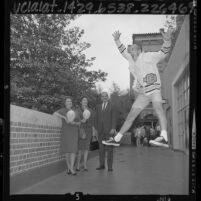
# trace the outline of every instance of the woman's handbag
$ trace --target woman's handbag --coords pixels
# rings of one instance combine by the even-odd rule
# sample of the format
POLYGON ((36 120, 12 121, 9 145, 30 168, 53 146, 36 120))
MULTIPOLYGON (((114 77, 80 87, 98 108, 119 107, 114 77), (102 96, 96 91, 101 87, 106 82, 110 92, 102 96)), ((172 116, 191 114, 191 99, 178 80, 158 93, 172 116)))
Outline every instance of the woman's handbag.
POLYGON ((99 145, 98 140, 96 136, 92 136, 90 144, 90 151, 96 150, 99 149, 99 145))
POLYGON ((80 128, 79 131, 79 137, 82 139, 86 139, 87 136, 85 131, 84 128, 80 128))

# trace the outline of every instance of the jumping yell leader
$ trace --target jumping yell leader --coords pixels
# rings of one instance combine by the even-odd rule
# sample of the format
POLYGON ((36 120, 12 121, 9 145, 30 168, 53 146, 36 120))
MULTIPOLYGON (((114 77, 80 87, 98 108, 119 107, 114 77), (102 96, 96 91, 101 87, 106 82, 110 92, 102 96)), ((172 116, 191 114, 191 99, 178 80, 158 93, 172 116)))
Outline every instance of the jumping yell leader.
POLYGON ((133 122, 143 109, 151 102, 160 122, 161 130, 160 136, 153 140, 150 140, 149 144, 156 146, 160 146, 168 148, 167 123, 166 117, 163 108, 162 104, 161 87, 161 82, 157 64, 167 56, 171 46, 171 40, 173 29, 169 27, 166 33, 165 32, 161 32, 164 42, 161 48, 158 52, 146 52, 142 51, 142 47, 141 43, 136 41, 135 44, 131 45, 127 48, 121 43, 120 38, 121 32, 117 31, 113 33, 114 40, 120 52, 124 58, 128 61, 129 65, 129 69, 134 78, 133 88, 138 94, 138 95, 125 121, 120 130, 115 137, 101 143, 108 145, 119 146, 119 143, 122 138, 124 134, 131 126, 133 122))

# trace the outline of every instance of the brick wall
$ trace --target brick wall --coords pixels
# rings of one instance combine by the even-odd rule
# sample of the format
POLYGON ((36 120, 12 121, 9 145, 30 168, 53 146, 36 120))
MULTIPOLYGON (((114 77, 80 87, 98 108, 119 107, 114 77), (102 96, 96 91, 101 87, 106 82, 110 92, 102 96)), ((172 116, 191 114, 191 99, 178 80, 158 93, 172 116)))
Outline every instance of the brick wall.
POLYGON ((39 167, 47 165, 64 159, 64 156, 60 155, 59 151, 60 145, 60 140, 61 120, 51 115, 36 111, 12 105, 11 104, 10 125, 10 176, 39 167))

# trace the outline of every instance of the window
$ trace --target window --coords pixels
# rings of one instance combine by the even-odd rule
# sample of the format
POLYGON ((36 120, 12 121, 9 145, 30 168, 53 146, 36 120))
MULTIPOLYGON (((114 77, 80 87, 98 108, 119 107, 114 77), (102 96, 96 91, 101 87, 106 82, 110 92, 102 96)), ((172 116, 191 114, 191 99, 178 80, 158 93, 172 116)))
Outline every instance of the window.
POLYGON ((186 69, 182 75, 176 86, 177 88, 177 108, 178 126, 179 138, 181 148, 186 149, 190 148, 189 147, 189 70, 187 67, 186 69))

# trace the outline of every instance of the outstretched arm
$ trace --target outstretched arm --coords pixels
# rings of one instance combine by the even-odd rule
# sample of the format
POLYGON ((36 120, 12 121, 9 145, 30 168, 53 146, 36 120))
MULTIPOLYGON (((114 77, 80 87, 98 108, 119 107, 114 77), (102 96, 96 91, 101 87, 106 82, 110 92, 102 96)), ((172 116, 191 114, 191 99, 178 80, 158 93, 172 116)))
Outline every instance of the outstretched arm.
POLYGON ((66 120, 66 117, 62 115, 57 112, 55 112, 52 114, 58 117, 62 118, 66 120))
POLYGON ((126 48, 123 44, 122 42, 121 44, 120 37, 121 33, 119 31, 115 31, 112 35, 113 35, 114 40, 119 50, 123 57, 127 59, 128 61, 131 57, 131 55, 127 52, 126 48))
POLYGON ((66 122, 67 123, 71 123, 67 118, 66 116, 65 118, 65 116, 58 113, 59 112, 54 112, 53 115, 64 119, 66 122))
POLYGON ((158 52, 154 53, 153 54, 154 59, 158 62, 164 59, 168 54, 170 50, 172 42, 171 44, 171 42, 172 34, 174 30, 173 28, 169 27, 167 31, 168 32, 161 32, 161 33, 163 37, 163 41, 164 41, 162 46, 160 50, 158 52))

